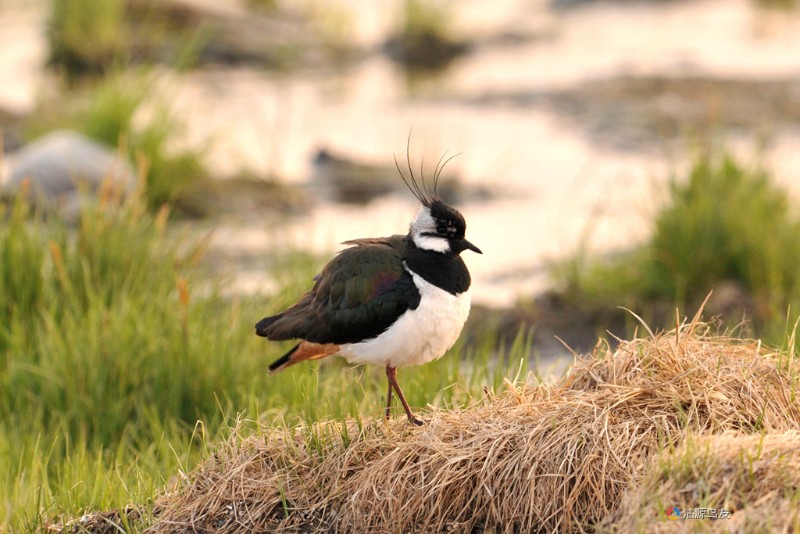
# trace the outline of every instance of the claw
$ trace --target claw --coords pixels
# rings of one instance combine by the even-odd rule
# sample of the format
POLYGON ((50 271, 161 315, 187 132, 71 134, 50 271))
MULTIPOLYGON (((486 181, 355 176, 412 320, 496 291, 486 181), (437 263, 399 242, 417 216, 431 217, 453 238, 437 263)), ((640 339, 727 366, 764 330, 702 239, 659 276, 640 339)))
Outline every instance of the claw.
POLYGON ((396 368, 386 365, 386 372, 389 384, 389 388, 387 398, 387 404, 385 414, 386 419, 388 420, 391 403, 391 394, 393 389, 397 394, 405 410, 410 423, 416 426, 422 426, 424 421, 416 417, 408 404, 402 391, 399 386, 396 376, 396 368))
POLYGON ((408 417, 409 421, 412 425, 419 426, 423 426, 425 423, 425 421, 416 417, 413 414, 408 417))

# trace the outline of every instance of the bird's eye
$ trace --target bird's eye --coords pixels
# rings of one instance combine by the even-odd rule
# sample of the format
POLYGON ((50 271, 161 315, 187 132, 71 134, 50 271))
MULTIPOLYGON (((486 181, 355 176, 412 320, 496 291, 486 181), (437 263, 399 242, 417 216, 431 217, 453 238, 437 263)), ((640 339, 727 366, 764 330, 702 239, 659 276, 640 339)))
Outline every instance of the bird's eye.
POLYGON ((448 229, 445 225, 438 225, 436 229, 437 233, 441 235, 445 235, 447 233, 448 229))

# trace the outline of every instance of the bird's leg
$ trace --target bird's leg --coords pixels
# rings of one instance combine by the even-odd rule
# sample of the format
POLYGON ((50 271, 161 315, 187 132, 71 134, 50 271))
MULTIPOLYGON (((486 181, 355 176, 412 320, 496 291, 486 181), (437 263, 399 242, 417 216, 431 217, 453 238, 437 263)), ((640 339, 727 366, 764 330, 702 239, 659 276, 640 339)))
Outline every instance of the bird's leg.
MULTIPOLYGON (((392 399, 393 386, 391 380, 388 380, 388 390, 386 399, 385 418, 388 421, 390 418, 390 413, 391 409, 392 399)), ((387 365, 387 377, 389 373, 389 368, 387 365)))
MULTIPOLYGON (((396 367, 386 366, 386 372, 389 383, 389 389, 394 388, 406 412, 408 418, 411 423, 417 426, 423 425, 423 421, 417 418, 413 413, 397 381, 396 374, 396 367)), ((388 413, 388 406, 387 408, 387 415, 388 413)))

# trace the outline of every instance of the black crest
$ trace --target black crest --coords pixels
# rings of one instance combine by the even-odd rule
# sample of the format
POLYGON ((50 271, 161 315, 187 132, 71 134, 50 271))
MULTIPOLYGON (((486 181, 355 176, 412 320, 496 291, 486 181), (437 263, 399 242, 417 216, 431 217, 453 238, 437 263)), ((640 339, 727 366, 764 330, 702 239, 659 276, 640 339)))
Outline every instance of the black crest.
POLYGON ((419 180, 415 174, 411 164, 410 151, 410 133, 406 152, 406 162, 407 176, 399 164, 396 155, 394 159, 396 167, 401 177, 405 184, 415 197, 425 206, 429 208, 437 201, 440 201, 437 191, 438 182, 441 174, 447 163, 460 154, 455 154, 448 157, 446 152, 438 161, 431 180, 426 179, 424 171, 424 159, 420 159, 419 180))

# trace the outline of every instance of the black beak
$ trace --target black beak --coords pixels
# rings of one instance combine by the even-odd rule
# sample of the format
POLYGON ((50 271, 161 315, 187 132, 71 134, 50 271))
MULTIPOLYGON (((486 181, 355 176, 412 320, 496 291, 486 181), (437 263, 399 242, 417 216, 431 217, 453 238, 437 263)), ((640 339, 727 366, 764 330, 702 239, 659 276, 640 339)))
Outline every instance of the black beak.
POLYGON ((467 249, 468 249, 477 253, 482 254, 482 252, 479 248, 468 241, 468 240, 464 239, 460 239, 459 241, 459 245, 462 250, 467 249))

